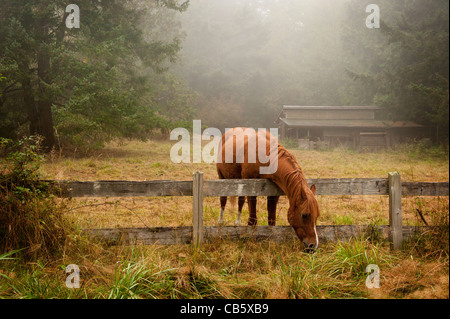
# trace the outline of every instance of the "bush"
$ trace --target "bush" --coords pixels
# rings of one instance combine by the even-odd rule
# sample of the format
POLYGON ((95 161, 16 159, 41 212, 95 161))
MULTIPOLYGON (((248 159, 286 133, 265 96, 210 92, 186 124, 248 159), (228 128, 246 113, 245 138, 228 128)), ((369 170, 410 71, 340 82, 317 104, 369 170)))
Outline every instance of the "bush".
POLYGON ((299 147, 297 139, 293 138, 282 138, 284 139, 280 139, 279 143, 284 147, 287 149, 298 149, 299 147))
POLYGON ((432 161, 437 160, 449 160, 449 149, 448 145, 443 144, 439 145, 432 145, 430 141, 426 139, 422 139, 413 143, 407 144, 400 144, 395 146, 395 151, 407 154, 410 159, 417 160, 428 160, 432 161))
POLYGON ((426 207, 420 198, 416 198, 417 224, 429 223, 430 228, 423 232, 419 232, 413 236, 410 240, 409 248, 411 253, 415 252, 417 254, 422 257, 427 257, 433 259, 440 257, 445 257, 448 262, 449 252, 449 209, 448 202, 444 201, 439 204, 437 208, 433 208, 431 209, 426 207), (425 221, 424 216, 428 216, 428 222, 425 221), (423 219, 419 219, 420 215, 423 219))
POLYGON ((63 202, 58 203, 52 194, 54 191, 50 185, 40 179, 40 165, 45 158, 39 154, 42 138, 32 136, 14 143, 9 139, 0 138, 0 253, 13 250, 22 249, 22 254, 25 259, 32 259, 50 257, 60 252, 65 242, 70 226, 63 214, 65 206, 63 202))

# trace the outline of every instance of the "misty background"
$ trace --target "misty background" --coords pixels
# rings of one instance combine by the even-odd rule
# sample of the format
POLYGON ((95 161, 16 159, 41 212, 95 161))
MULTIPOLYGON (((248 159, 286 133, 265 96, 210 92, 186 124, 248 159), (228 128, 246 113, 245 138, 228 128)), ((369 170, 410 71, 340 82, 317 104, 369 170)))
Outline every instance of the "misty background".
POLYGON ((157 1, 77 1, 81 11, 81 29, 64 30, 64 1, 41 0, 32 2, 1 0, 0 53, 0 136, 16 138, 25 133, 45 135, 49 146, 101 147, 103 143, 116 137, 144 139, 157 136, 167 137, 170 130, 176 127, 191 127, 193 118, 201 120, 203 125, 221 129, 238 126, 271 128, 283 105, 373 105, 382 108, 377 116, 381 119, 414 121, 426 126, 434 142, 448 144, 449 94, 449 2, 445 0, 397 0, 393 1, 331 0, 193 0, 186 2, 173 0, 157 1), (379 29, 366 27, 366 6, 373 3, 380 7, 381 24, 379 29))
MULTIPOLYGON (((181 66, 177 70, 181 76, 198 95, 195 105, 196 114, 205 124, 221 128, 240 125, 255 127, 271 127, 283 105, 374 105, 382 107, 382 118, 397 120, 412 120, 431 125, 433 116, 448 118, 448 1, 379 1, 382 23, 381 29, 367 29, 365 22, 367 15, 365 7, 374 1, 293 0, 289 1, 265 0, 245 1, 195 0, 181 17, 182 25, 185 35, 181 52, 181 66)), ((434 123, 448 129, 448 123, 434 123)))

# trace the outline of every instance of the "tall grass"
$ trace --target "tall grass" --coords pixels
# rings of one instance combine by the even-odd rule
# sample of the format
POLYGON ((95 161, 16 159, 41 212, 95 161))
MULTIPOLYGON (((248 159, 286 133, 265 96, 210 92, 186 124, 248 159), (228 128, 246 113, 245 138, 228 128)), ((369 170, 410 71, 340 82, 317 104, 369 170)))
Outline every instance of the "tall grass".
POLYGON ((448 145, 431 145, 431 142, 425 140, 422 140, 412 143, 396 145, 394 152, 401 153, 406 155, 412 160, 426 160, 430 161, 439 160, 449 160, 449 149, 448 145))
POLYGON ((9 270, 9 273, 0 278, 0 298, 29 299, 69 299, 90 298, 92 295, 87 294, 85 289, 68 289, 65 284, 65 274, 61 269, 57 270, 49 267, 49 265, 41 261, 36 262, 28 265, 17 264, 11 264, 3 268, 9 270))
POLYGON ((148 298, 152 299, 207 298, 224 298, 221 288, 211 274, 205 271, 203 267, 191 263, 186 267, 180 267, 168 268, 150 261, 140 258, 136 251, 132 251, 130 256, 117 262, 112 283, 105 297, 109 299, 133 299, 148 298))
POLYGON ((379 245, 375 245, 361 238, 345 242, 330 243, 323 249, 314 254, 303 254, 299 261, 289 265, 279 256, 280 276, 281 284, 288 289, 287 297, 292 298, 367 298, 367 292, 364 288, 365 279, 368 274, 364 271, 369 264, 386 265, 388 260, 391 261, 393 257, 386 253, 379 245))
MULTIPOLYGON (((382 278, 392 281, 392 285, 382 281, 382 288, 388 286, 383 296, 401 298, 407 294, 407 289, 400 293, 398 287, 406 287, 416 274, 393 281, 406 263, 412 270, 419 264, 429 263, 434 275, 444 273, 448 278, 448 200, 443 199, 441 210, 423 200, 408 208, 410 217, 416 208, 421 208, 429 224, 440 225, 435 232, 420 234, 401 251, 392 252, 376 231, 378 224, 387 224, 384 199, 351 198, 330 197, 320 198, 323 211, 322 224, 367 224, 369 219, 374 231, 369 240, 358 238, 345 242, 323 243, 315 254, 305 254, 299 241, 280 243, 243 240, 237 242, 218 240, 195 249, 189 245, 159 246, 110 246, 95 244, 64 226, 65 236, 59 238, 54 246, 47 245, 43 237, 34 237, 17 245, 11 245, 0 253, 0 298, 100 298, 104 299, 165 298, 372 298, 372 293, 365 286, 367 264, 376 264, 380 267, 382 278), (65 285, 65 264, 77 263, 81 271, 81 289, 68 289, 65 285), (32 246, 36 252, 30 264, 8 258, 18 258, 19 254, 8 253, 15 246, 30 252, 32 246), (52 252, 48 258, 46 251, 52 252)), ((113 178, 117 174, 109 168, 119 169, 127 179, 191 179, 193 166, 174 167, 166 158, 171 145, 164 143, 136 143, 118 147, 108 156, 86 159, 66 159, 59 161, 62 179, 74 179, 85 180, 101 178, 113 178)), ((402 178, 410 166, 414 168, 414 178, 435 180, 435 170, 443 174, 442 159, 431 165, 420 162, 420 171, 414 156, 387 152, 379 154, 353 154, 338 150, 331 152, 297 151, 299 159, 311 178, 318 177, 349 176, 353 177, 384 176, 388 166, 403 165, 402 178)), ((107 227, 126 226, 135 227, 144 220, 146 225, 177 225, 191 223, 191 211, 189 199, 177 198, 145 198, 140 201, 122 198, 118 205, 101 205, 84 210, 77 210, 79 227, 107 227)), ((56 228, 51 222, 60 220, 51 209, 62 208, 50 196, 44 200, 37 200, 32 203, 43 214, 30 219, 36 227, 31 229, 43 235, 51 235, 56 228)), ((20 188, 3 188, 21 210, 13 209, 24 214, 31 214, 29 199, 39 193, 32 187, 16 183, 20 188)), ((206 205, 205 217, 216 225, 218 199, 211 199, 210 206, 206 205)), ((287 224, 284 207, 280 205, 279 224, 287 224)), ((214 167, 207 166, 208 178, 216 178, 214 167)), ((422 283, 434 289, 439 282, 430 280, 422 283)), ((265 201, 259 201, 259 212, 265 211, 265 201)), ((227 214, 228 222, 233 223, 236 214, 227 214)), ((14 163, 4 155, 2 163, 14 163)), ((1 172, 6 176, 13 166, 1 172)), ((261 214, 261 223, 267 222, 261 214)), ((423 271, 422 280, 427 274, 423 271)))
POLYGON ((426 223, 431 226, 428 230, 415 234, 405 245, 406 248, 422 257, 430 259, 444 258, 448 265, 449 253, 449 208, 447 200, 439 201, 438 205, 432 208, 430 208, 423 204, 423 200, 419 196, 416 200, 417 219, 416 224, 422 225, 426 223))
POLYGON ((380 257, 380 246, 377 244, 372 244, 367 240, 360 238, 362 239, 353 239, 348 243, 346 243, 339 241, 334 245, 335 249, 334 256, 341 264, 346 271, 356 278, 366 277, 365 269, 368 265, 373 264, 380 265, 383 261, 380 257))
POLYGON ((0 276, 0 298, 79 298, 130 299, 239 298, 247 299, 262 298, 370 298, 369 290, 365 287, 366 267, 370 264, 379 265, 383 277, 404 258, 405 252, 391 252, 388 246, 361 239, 354 239, 350 241, 324 244, 313 254, 303 253, 300 246, 295 242, 277 244, 269 242, 225 242, 205 245, 196 250, 189 246, 122 247, 110 248, 110 260, 117 259, 109 266, 105 263, 85 265, 80 264, 82 283, 80 289, 67 289, 64 284, 66 275, 60 268, 39 262, 30 267, 7 267, 10 273, 4 272, 5 277, 0 276))
POLYGON ((15 143, 6 139, 0 139, 0 165, 0 251, 22 249, 24 258, 35 259, 44 256, 48 257, 61 251, 68 233, 72 229, 72 225, 64 218, 64 203, 56 201, 52 193, 50 185, 42 181, 40 175, 40 166, 43 161, 43 156, 39 154, 42 139, 38 137, 28 137, 15 143))
POLYGON ((113 285, 107 297, 109 299, 132 299, 141 298, 144 296, 155 298, 158 291, 154 289, 152 283, 153 283, 152 278, 155 275, 148 269, 144 266, 143 262, 124 261, 122 262, 118 262, 118 267, 115 273, 113 285))

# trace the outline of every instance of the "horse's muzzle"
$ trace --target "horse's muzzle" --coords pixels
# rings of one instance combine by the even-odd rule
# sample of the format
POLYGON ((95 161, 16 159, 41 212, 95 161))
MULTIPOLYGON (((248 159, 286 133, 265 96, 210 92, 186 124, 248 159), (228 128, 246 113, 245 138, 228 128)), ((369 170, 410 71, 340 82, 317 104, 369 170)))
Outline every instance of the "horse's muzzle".
POLYGON ((304 246, 305 252, 310 253, 314 253, 315 251, 315 244, 313 243, 309 243, 305 241, 303 242, 304 246))

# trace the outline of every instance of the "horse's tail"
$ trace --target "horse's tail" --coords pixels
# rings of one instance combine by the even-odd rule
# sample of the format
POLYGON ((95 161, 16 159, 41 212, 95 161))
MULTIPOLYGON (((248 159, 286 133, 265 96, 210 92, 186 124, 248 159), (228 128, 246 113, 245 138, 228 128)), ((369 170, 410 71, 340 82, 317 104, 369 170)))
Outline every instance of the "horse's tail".
POLYGON ((235 207, 236 203, 236 196, 229 196, 231 207, 231 211, 234 212, 238 210, 234 209, 237 207, 235 207))

